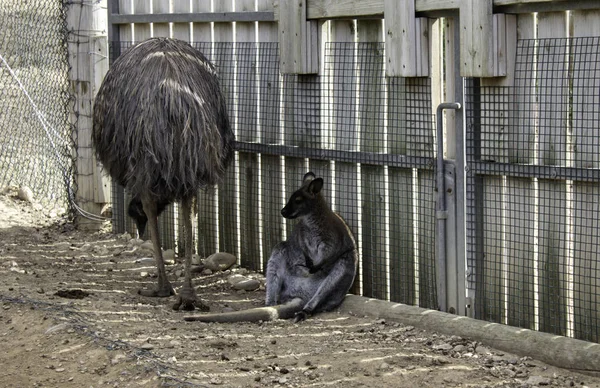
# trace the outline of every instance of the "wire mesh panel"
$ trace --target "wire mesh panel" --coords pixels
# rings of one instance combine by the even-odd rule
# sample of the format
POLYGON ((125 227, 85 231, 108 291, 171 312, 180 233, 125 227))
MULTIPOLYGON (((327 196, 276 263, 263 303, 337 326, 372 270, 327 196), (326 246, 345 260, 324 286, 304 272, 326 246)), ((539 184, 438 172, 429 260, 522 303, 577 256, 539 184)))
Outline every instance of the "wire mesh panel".
MULTIPOLYGON (((345 219, 355 234, 361 255, 360 273, 354 290, 368 296, 436 308, 434 218, 433 126, 429 78, 408 79, 384 77, 384 43, 327 43, 325 51, 325 69, 321 75, 279 75, 278 43, 236 42, 204 42, 192 44, 205 54, 217 67, 237 140, 235 159, 222 183, 199 193, 196 237, 198 253, 205 257, 219 250, 237 254, 243 267, 263 271, 272 248, 290 234, 295 222, 283 218, 280 212, 291 194, 300 187, 304 174, 310 170, 325 180, 323 193, 331 207, 345 219)), ((121 43, 113 44, 113 51, 127 48, 121 43)))
POLYGON ((0 1, 0 186, 11 185, 21 185, 29 187, 34 192, 36 199, 45 204, 67 206, 74 192, 73 173, 74 144, 70 115, 71 101, 67 44, 67 6, 62 2, 41 0, 34 2, 0 1))
POLYGON ((497 322, 598 342, 600 338, 600 317, 598 313, 600 298, 600 268, 598 254, 598 201, 600 174, 598 159, 600 97, 600 66, 597 60, 600 54, 600 38, 566 38, 554 39, 520 40, 518 44, 514 87, 485 87, 471 79, 467 88, 467 142, 467 159, 469 174, 467 185, 469 226, 468 261, 471 288, 476 290, 476 317, 497 322))

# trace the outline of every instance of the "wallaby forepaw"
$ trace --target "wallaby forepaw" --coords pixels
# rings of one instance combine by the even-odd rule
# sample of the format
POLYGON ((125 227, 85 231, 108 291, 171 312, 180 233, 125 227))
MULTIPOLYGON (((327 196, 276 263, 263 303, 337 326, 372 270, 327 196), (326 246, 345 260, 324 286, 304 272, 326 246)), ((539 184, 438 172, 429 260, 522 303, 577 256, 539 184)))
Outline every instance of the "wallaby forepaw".
POLYGON ((309 315, 307 311, 301 310, 295 314, 294 321, 294 323, 298 323, 307 319, 309 315))

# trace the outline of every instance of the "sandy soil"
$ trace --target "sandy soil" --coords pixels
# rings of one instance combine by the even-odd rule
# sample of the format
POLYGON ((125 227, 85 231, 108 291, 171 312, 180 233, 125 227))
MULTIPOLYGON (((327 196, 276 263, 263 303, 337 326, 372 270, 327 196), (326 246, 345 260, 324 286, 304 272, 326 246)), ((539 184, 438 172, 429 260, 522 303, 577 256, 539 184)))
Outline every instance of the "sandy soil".
MULTIPOLYGON (((457 387, 600 386, 600 379, 548 366, 538 361, 496 351, 464 338, 443 336, 395 323, 371 318, 330 313, 318 315, 298 325, 288 321, 265 322, 258 324, 207 324, 183 321, 184 314, 170 309, 175 298, 153 299, 137 296, 137 290, 154 282, 154 268, 148 252, 131 245, 128 238, 104 232, 90 234, 76 231, 69 222, 49 216, 9 194, 0 196, 0 338, 3 344, 0 354, 0 386, 5 387, 174 387, 256 387, 271 386, 294 387, 330 386, 357 387, 457 387)), ((264 281, 261 275, 235 269, 194 278, 198 293, 214 312, 262 305, 265 289, 249 292, 233 290, 227 280, 234 272, 264 281)), ((176 288, 181 284, 181 266, 173 263, 168 269, 176 288)))

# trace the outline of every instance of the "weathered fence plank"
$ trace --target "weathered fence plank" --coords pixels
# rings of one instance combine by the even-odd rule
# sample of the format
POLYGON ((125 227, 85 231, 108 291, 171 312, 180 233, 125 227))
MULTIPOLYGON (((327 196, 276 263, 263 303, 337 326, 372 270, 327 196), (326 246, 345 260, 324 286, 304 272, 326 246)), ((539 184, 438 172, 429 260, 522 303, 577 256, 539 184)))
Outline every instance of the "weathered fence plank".
MULTIPOLYGON (((238 23, 236 25, 236 46, 235 50, 236 72, 236 83, 235 87, 237 104, 236 108, 237 118, 237 140, 245 142, 258 142, 260 138, 257 119, 258 104, 257 99, 257 54, 256 31, 255 23, 238 23)), ((243 249, 240 253, 241 266, 253 270, 261 270, 260 240, 259 173, 259 158, 257 153, 240 152, 239 156, 240 186, 239 185, 241 241, 243 249)), ((254 11, 254 0, 237 0, 235 4, 236 11, 254 11)))
MULTIPOLYGON (((169 23, 153 23, 152 28, 152 36, 157 37, 170 37, 171 35, 170 27, 169 23)), ((170 13, 170 1, 160 0, 152 0, 152 13, 170 13)))
MULTIPOLYGON (((385 101, 384 76, 384 61, 382 35, 382 21, 356 21, 358 43, 356 56, 357 60, 358 92, 358 115, 360 150, 364 152, 385 153, 384 104, 380 103, 385 101)), ((386 203, 388 194, 385 189, 386 173, 384 166, 361 165, 362 199, 363 204, 362 219, 362 239, 361 255, 363 262, 370 263, 373 282, 371 296, 385 300, 389 299, 389 260, 386 237, 387 237, 388 221, 386 203)))
POLYGON ((574 311, 573 334, 575 338, 595 342, 600 342, 600 313, 598 309, 600 302, 600 288, 598 282, 600 278, 600 267, 598 263, 598 235, 600 215, 600 204, 597 200, 600 196, 600 190, 598 183, 579 183, 573 186, 573 241, 575 256, 573 276, 574 300, 574 311))
MULTIPOLYGON (((330 145, 333 149, 347 151, 357 151, 358 139, 356 120, 356 83, 354 82, 356 75, 355 43, 356 37, 356 22, 352 20, 337 20, 330 22, 330 31, 331 37, 326 56, 327 75, 330 88, 329 93, 329 105, 327 110, 330 117, 330 145)), ((355 234, 359 248, 362 252, 362 239, 360 233, 360 212, 358 190, 358 168, 356 163, 335 162, 335 180, 336 184, 335 195, 336 210, 343 214, 346 221, 355 234)), ((372 284, 371 279, 372 275, 370 267, 366 260, 361 259, 352 292, 357 293, 362 289, 362 295, 372 295, 372 289, 363 287, 372 284)))
MULTIPOLYGON (((198 228, 197 237, 197 252, 199 256, 206 257, 213 253, 219 249, 218 224, 218 190, 211 188, 198 191, 197 206, 197 224, 198 228)), ((215 54, 212 48, 212 28, 211 23, 193 23, 190 32, 190 37, 198 48, 215 64, 215 54)), ((192 12, 207 12, 211 11, 211 6, 210 2, 191 2, 192 12)), ((222 83, 224 82, 222 74, 219 74, 222 83)), ((180 4, 183 2, 175 2, 180 4)))
MULTIPOLYGON (((261 137, 260 141, 265 144, 282 144, 281 136, 280 109, 281 87, 279 71, 278 46, 278 32, 277 23, 271 22, 259 22, 257 27, 259 40, 258 53, 258 86, 260 103, 258 105, 259 130, 261 137)), ((282 158, 278 156, 268 155, 261 155, 261 171, 262 225, 262 249, 263 255, 261 264, 263 269, 265 268, 273 247, 283 239, 283 221, 280 211, 283 206, 284 195, 282 191, 283 183, 282 158)), ((257 0, 257 11, 268 10, 272 5, 270 0, 257 0)))
MULTIPOLYGON (((222 183, 219 187, 218 195, 219 207, 219 249, 233 254, 239 257, 238 246, 239 231, 238 227, 237 196, 238 175, 237 171, 238 157, 236 153, 222 183)), ((233 24, 225 22, 214 23, 213 29, 215 53, 215 64, 220 74, 221 86, 225 96, 229 113, 230 123, 237 137, 235 86, 235 60, 233 44, 233 24)), ((232 2, 213 2, 214 12, 224 12, 233 11, 232 2)))
MULTIPOLYGON (((135 23, 133 28, 134 34, 134 38, 136 42, 140 42, 149 38, 152 36, 151 31, 151 23, 135 23)), ((133 0, 133 14, 146 14, 151 13, 151 6, 152 8, 151 0, 133 0)))
POLYGON ((567 228, 566 224, 567 212, 566 207, 567 197, 566 186, 563 181, 539 179, 539 235, 538 239, 539 253, 538 275, 539 289, 539 330, 555 334, 567 335, 567 306, 566 293, 568 280, 565 275, 567 250, 567 228))
MULTIPOLYGON (((172 23, 172 34, 173 38, 179 39, 184 41, 191 42, 191 28, 190 23, 172 23)), ((172 1, 172 13, 187 13, 192 12, 191 3, 178 1, 172 1)))

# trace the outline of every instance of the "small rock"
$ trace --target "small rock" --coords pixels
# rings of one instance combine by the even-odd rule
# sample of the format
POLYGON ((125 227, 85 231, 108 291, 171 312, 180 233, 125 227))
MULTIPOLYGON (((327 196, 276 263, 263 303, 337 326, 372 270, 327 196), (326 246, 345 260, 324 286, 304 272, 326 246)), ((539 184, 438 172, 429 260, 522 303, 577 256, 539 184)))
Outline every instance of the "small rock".
POLYGON ((154 252, 153 244, 151 240, 147 240, 140 245, 140 249, 143 249, 154 252))
POLYGON ((141 345, 140 348, 144 350, 150 350, 154 349, 154 345, 153 345, 149 343, 145 343, 141 345))
POLYGON ((175 271, 175 276, 178 278, 182 277, 184 273, 185 272, 181 269, 179 269, 175 271))
POLYGON ((390 365, 389 364, 384 362, 385 363, 382 363, 379 367, 380 370, 385 370, 390 368, 390 365))
POLYGON ((109 254, 108 250, 106 247, 102 246, 96 246, 92 247, 92 253, 93 253, 99 256, 105 256, 109 254))
POLYGON ((136 259, 136 263, 138 263, 146 265, 153 265, 155 262, 154 258, 150 257, 143 257, 145 258, 141 258, 137 260, 136 259))
POLYGON ((33 203, 34 201, 34 196, 32 191, 29 187, 25 186, 20 186, 17 195, 19 199, 26 202, 33 203))
POLYGON ((145 242, 141 239, 137 238, 133 238, 129 240, 128 244, 129 246, 138 247, 140 246, 145 242))
POLYGON ((540 376, 530 376, 526 382, 528 384, 534 386, 546 386, 551 384, 551 380, 547 378, 540 376))
POLYGON ((432 348, 435 350, 447 351, 453 349, 453 346, 447 343, 441 343, 443 344, 435 345, 432 348))
POLYGON ((175 261, 175 251, 172 249, 168 249, 163 252, 163 258, 165 262, 174 263, 175 261))
POLYGON ((65 368, 56 368, 55 371, 58 372, 64 372, 65 370, 65 368))
POLYGON ((204 262, 205 267, 214 271, 223 271, 228 269, 234 265, 237 261, 237 258, 233 255, 228 253, 222 252, 218 252, 208 257, 204 262))
POLYGON ((118 354, 114 357, 111 360, 111 364, 114 365, 115 365, 126 359, 126 358, 125 354, 119 353, 121 354, 118 354))
POLYGON ((280 384, 285 384, 289 381, 288 380, 286 377, 282 377, 280 378, 276 381, 280 384))
POLYGON ((202 270, 201 274, 204 275, 212 275, 213 273, 213 271, 207 268, 203 269, 205 270, 202 270))
POLYGON ((456 345, 453 349, 454 351, 459 352, 465 351, 467 349, 466 346, 462 345, 456 345))
POLYGON ((217 378, 212 378, 209 382, 210 384, 215 385, 222 385, 223 383, 223 381, 217 378))
POLYGON ((239 282, 233 285, 233 288, 238 290, 253 291, 259 288, 260 287, 260 283, 258 280, 254 279, 248 279, 239 282))
POLYGON ((124 233, 117 236, 117 240, 124 241, 130 241, 132 238, 132 236, 127 232, 124 233))
POLYGON ((234 286, 238 283, 250 279, 240 274, 234 274, 230 276, 229 276, 227 280, 232 286, 234 286))
POLYGON ((173 340, 169 342, 169 346, 172 347, 180 347, 182 343, 180 343, 182 342, 177 340, 173 340))
POLYGON ((193 254, 191 260, 192 265, 199 265, 203 262, 198 254, 193 254))
POLYGON ((484 355, 489 354, 491 353, 489 349, 483 346, 477 346, 476 350, 476 353, 484 355))

